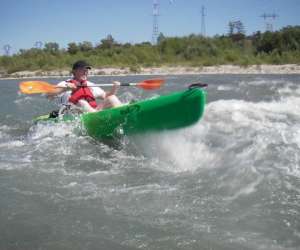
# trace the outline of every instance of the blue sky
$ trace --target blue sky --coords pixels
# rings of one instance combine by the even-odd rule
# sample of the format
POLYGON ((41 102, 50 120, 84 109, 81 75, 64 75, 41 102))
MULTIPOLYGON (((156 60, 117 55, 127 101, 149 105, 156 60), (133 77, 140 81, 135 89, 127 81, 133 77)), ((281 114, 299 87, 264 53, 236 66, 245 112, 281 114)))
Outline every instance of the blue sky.
MULTIPOLYGON (((0 15, 1 34, 0 43, 0 54, 4 53, 3 45, 9 44, 12 48, 10 52, 15 53, 20 49, 32 48, 37 41, 46 42, 56 42, 62 47, 67 47, 67 43, 74 42, 90 41, 95 45, 110 33, 116 41, 124 43, 128 42, 135 43, 152 40, 152 8, 153 0, 86 0, 82 1, 76 0, 0 0, 1 4, 0 15)), ((247 34, 251 34, 256 31, 265 31, 265 20, 260 16, 264 13, 268 14, 275 13, 280 16, 272 22, 275 30, 279 29, 288 25, 300 25, 300 0, 158 0, 160 5, 160 15, 158 19, 159 29, 165 36, 181 36, 201 33, 201 6, 204 5, 206 9, 206 35, 227 34, 229 21, 239 20, 243 22, 247 34)))

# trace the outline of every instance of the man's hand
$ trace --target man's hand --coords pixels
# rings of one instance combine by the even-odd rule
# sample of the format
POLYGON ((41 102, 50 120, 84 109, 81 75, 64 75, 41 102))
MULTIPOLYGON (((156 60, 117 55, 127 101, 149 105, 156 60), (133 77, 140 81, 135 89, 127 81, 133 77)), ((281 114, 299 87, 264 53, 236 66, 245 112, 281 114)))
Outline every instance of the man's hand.
POLYGON ((114 86, 119 87, 121 84, 119 81, 113 81, 114 86))
POLYGON ((67 88, 71 90, 75 90, 77 87, 74 83, 68 82, 67 84, 67 88))

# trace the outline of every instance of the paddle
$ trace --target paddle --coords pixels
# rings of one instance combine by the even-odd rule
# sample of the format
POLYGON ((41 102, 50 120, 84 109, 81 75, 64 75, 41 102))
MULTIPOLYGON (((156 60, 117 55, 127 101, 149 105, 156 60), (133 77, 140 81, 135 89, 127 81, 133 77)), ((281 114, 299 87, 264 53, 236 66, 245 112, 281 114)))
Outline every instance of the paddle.
MULTIPOLYGON (((55 93, 56 88, 65 88, 54 85, 47 83, 49 82, 41 81, 24 81, 26 82, 21 82, 19 86, 21 92, 25 94, 48 94, 55 93)), ((166 81, 162 79, 149 79, 138 83, 121 83, 120 87, 121 86, 136 86, 145 90, 152 90, 160 88, 163 83, 166 81)), ((115 84, 96 84, 92 86, 87 86, 90 87, 99 87, 112 86, 115 84)))

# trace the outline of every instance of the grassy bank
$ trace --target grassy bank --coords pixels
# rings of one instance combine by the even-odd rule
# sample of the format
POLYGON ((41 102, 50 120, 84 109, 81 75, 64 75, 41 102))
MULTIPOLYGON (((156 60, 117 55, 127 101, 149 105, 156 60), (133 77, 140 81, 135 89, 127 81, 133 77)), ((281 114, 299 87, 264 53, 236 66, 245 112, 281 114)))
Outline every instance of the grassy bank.
POLYGON ((184 37, 165 37, 161 33, 155 46, 147 42, 136 44, 121 44, 116 42, 110 35, 100 41, 97 45, 93 46, 90 42, 86 41, 81 43, 70 43, 67 48, 61 49, 57 43, 53 42, 46 43, 44 47, 40 49, 34 48, 26 50, 20 50, 17 54, 10 56, 0 56, 0 74, 3 76, 8 76, 16 72, 23 71, 33 71, 48 72, 58 70, 69 70, 73 62, 79 59, 85 59, 96 68, 104 68, 111 67, 123 69, 128 68, 131 73, 140 73, 142 68, 179 66, 186 67, 200 67, 222 65, 238 65, 244 67, 251 65, 265 65, 300 64, 300 26, 290 26, 275 32, 256 33, 250 36, 246 36, 243 34, 235 34, 211 37, 204 37, 196 35, 192 35, 184 37))

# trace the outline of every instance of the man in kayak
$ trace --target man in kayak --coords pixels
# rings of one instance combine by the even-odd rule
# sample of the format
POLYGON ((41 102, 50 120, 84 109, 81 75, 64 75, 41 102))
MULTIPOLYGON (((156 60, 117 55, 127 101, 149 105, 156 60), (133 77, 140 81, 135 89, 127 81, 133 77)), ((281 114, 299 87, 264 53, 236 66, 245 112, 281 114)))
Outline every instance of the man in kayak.
POLYGON ((86 61, 80 60, 73 64, 72 70, 73 78, 68 80, 63 81, 57 84, 57 87, 62 87, 56 89, 54 93, 48 94, 48 98, 58 97, 60 104, 65 105, 75 105, 80 108, 84 112, 95 112, 100 110, 104 108, 115 107, 119 106, 122 104, 115 94, 117 90, 120 85, 120 82, 115 81, 113 87, 109 92, 105 92, 104 90, 99 87, 95 86, 95 84, 87 80, 89 69, 90 71, 91 67, 86 61), (104 101, 99 106, 97 103, 95 98, 100 98, 104 101))

